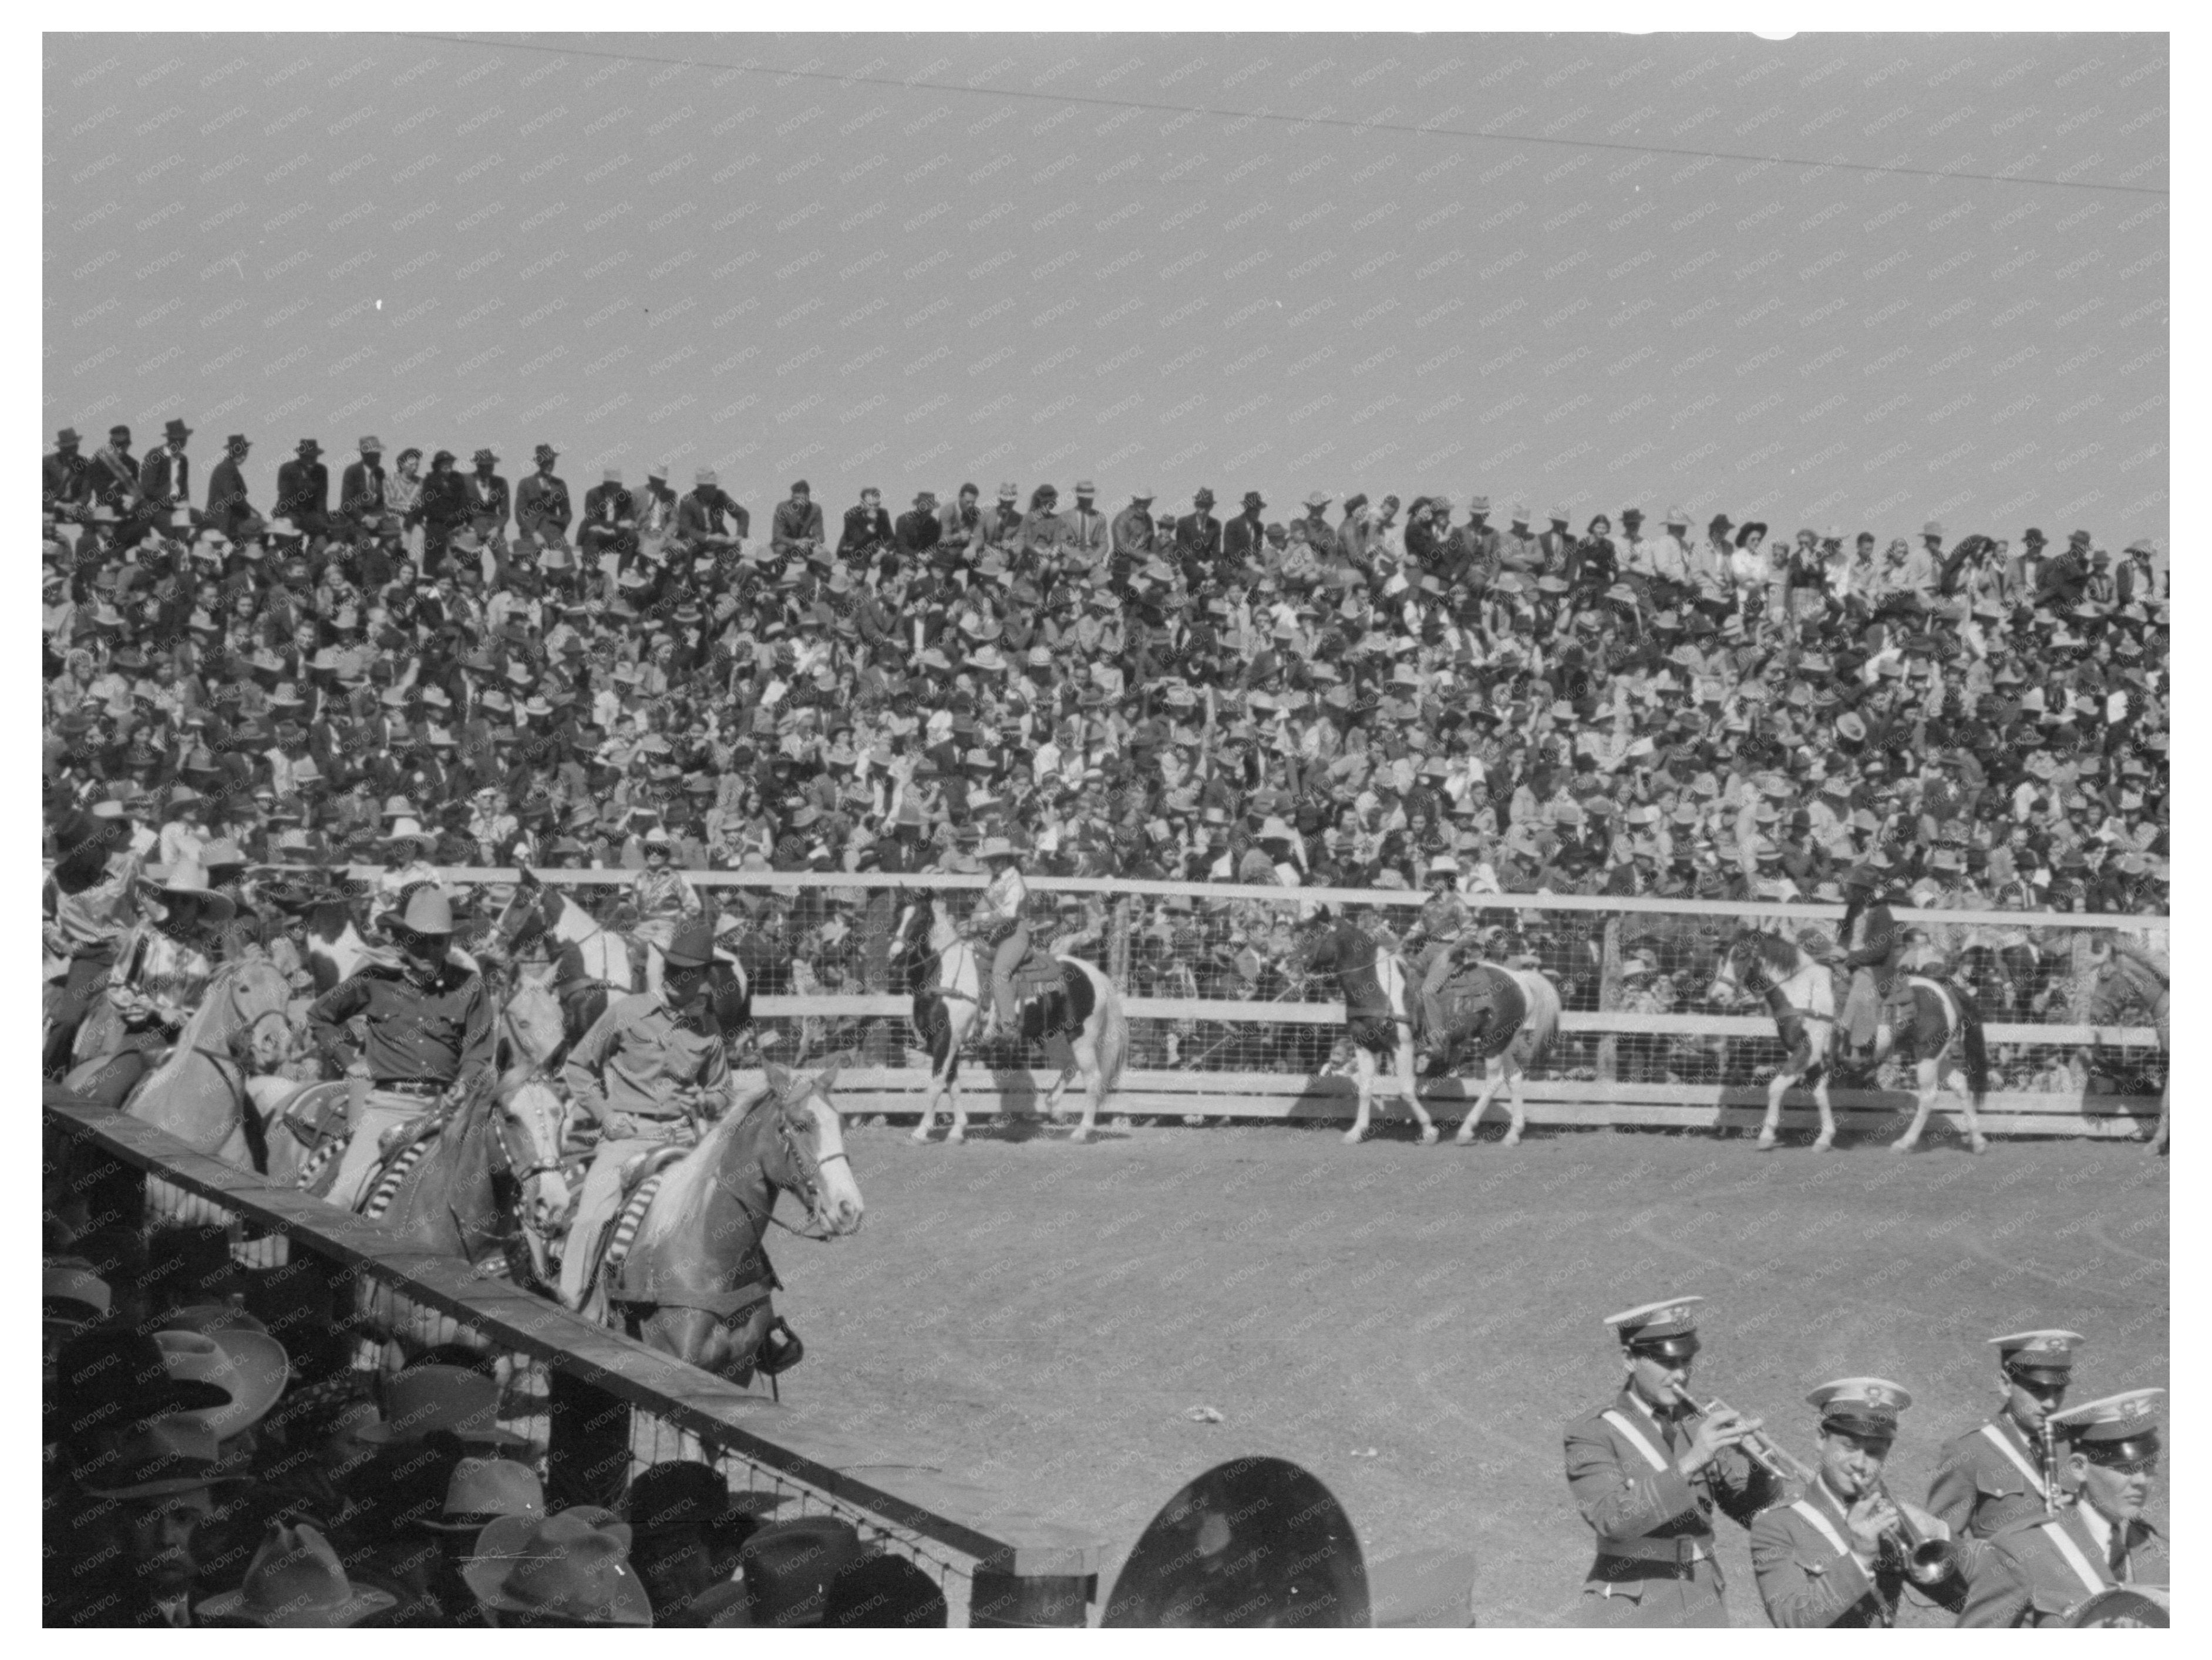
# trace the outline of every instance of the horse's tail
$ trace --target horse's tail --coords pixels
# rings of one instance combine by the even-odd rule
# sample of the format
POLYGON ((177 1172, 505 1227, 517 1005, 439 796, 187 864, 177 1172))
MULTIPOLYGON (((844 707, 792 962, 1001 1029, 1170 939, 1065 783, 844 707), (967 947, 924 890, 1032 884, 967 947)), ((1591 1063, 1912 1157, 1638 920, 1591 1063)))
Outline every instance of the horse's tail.
POLYGON ((1130 1032, 1121 996, 1109 976, 1102 970, 1085 964, 1098 990, 1098 1005, 1101 1026, 1097 1045, 1099 1070, 1099 1090, 1101 1101, 1115 1088, 1128 1055, 1130 1032))
POLYGON ((1522 1063, 1524 1070, 1532 1070, 1547 1061, 1559 1036, 1561 1022, 1562 1004, 1559 992, 1550 978, 1540 970, 1528 970, 1518 975, 1528 1004, 1522 1028, 1529 1041, 1527 1056, 1522 1063))
POLYGON ((1953 981, 1944 982, 1958 1014, 1962 1056, 1972 1104, 1978 1110, 1988 1091, 1990 1073, 1984 1026, 1981 1010, 1973 994, 1953 981))

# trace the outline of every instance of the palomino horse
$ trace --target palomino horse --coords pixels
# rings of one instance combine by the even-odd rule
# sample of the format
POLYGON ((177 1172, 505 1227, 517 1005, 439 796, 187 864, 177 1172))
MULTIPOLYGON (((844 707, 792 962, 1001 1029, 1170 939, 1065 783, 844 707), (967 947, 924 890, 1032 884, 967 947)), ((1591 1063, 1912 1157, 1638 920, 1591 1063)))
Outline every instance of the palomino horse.
MULTIPOLYGON (((1454 1142, 1465 1146, 1502 1086, 1507 1093, 1511 1119, 1501 1145, 1516 1146, 1526 1128, 1526 1108, 1520 1081, 1523 1073, 1547 1057, 1559 1033, 1563 1005, 1557 988, 1542 971, 1484 961, 1476 965, 1487 977, 1495 1017, 1485 1033, 1478 1056, 1485 1067, 1485 1083, 1460 1123, 1454 1142)), ((1411 979, 1399 955, 1377 949, 1374 964, 1391 1013, 1387 1019, 1348 1023, 1359 1091, 1354 1122, 1343 1139, 1353 1146, 1366 1138, 1378 1074, 1388 1060, 1397 1091, 1420 1126, 1422 1144, 1434 1143, 1437 1130, 1419 1098, 1411 1010, 1411 979)), ((1330 941, 1323 939, 1309 959, 1310 969, 1325 970, 1336 966, 1330 941)), ((1453 1065, 1457 1064, 1459 1039, 1454 1038, 1453 1065)))
MULTIPOLYGON (((2150 964, 2124 948, 2115 950, 2110 936, 2092 941, 2088 950, 2096 976, 2087 1017, 2093 1028, 2118 1027, 2131 1012, 2149 1018, 2154 1028, 2162 1057, 2170 1070, 2169 986, 2150 964)), ((2170 1076, 2161 1088, 2160 1118, 2145 1151, 2154 1155, 2167 1146, 2170 1076)))
MULTIPOLYGON (((928 1140, 939 1099, 950 1097, 952 1120, 946 1140, 954 1145, 965 1140, 967 1119, 957 1082, 963 1044, 982 1014, 985 973, 973 946, 926 891, 909 902, 894 932, 894 948, 907 956, 908 985, 915 999, 911 1018, 930 1058, 930 1077, 914 1140, 928 1140)), ((1079 1073, 1085 1081, 1085 1102, 1081 1122, 1070 1139, 1081 1143, 1091 1139, 1099 1107, 1118 1081, 1130 1048, 1128 1028, 1119 994, 1103 972, 1082 959, 1058 955, 1059 984, 1053 992, 1024 1006, 1018 1018, 1018 1035, 1032 1040, 1066 1039, 1072 1053, 1044 1103, 1046 1114, 1056 1117, 1067 1085, 1079 1073)))
POLYGON ((772 1223, 805 1237, 827 1238, 858 1231, 866 1207, 843 1145, 840 1117, 830 1098, 839 1062, 815 1076, 769 1065, 763 1087, 740 1099, 691 1147, 644 1178, 629 1197, 611 1235, 608 1264, 599 1265, 586 1309, 657 1349, 742 1384, 749 1383, 775 1316, 770 1294, 779 1286, 766 1255, 763 1238, 772 1223), (790 1228, 774 1215, 778 1197, 787 1191, 798 1200, 813 1231, 790 1228))
MULTIPOLYGON (((297 1144, 289 1136, 271 1137, 249 1084, 283 1064, 292 1053, 293 1036, 286 1018, 289 988, 282 974, 267 959, 254 956, 219 968, 210 979, 201 1005, 186 1022, 168 1056, 140 1079, 125 1100, 106 1103, 168 1133, 201 1153, 283 1183, 296 1172, 297 1144)), ((147 1183, 148 1226, 222 1226, 231 1220, 230 1213, 164 1182, 147 1183)), ((106 1057, 97 1057, 71 1072, 69 1085, 75 1087, 104 1066, 106 1057)))
POLYGON ((1834 976, 1827 964, 1810 955, 1794 939, 1776 933, 1746 925, 1722 952, 1705 1000, 1721 1006, 1737 1006, 1754 997, 1764 1000, 1774 1020, 1785 1054, 1782 1066, 1769 1083, 1765 1111, 1756 1144, 1762 1152, 1777 1146, 1778 1119, 1785 1091, 1809 1083, 1820 1116, 1820 1128, 1812 1150, 1829 1150, 1837 1133, 1830 1095, 1831 1055, 1838 1012, 1834 976))

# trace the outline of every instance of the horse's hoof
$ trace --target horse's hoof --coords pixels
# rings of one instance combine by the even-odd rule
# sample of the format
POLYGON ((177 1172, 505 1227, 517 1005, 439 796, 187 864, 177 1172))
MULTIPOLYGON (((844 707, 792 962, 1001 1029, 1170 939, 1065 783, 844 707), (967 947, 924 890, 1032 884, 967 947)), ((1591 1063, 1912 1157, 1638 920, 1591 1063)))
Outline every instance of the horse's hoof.
POLYGON ((1470 1128, 1462 1128, 1453 1138, 1453 1145, 1457 1146, 1467 1146, 1471 1144, 1474 1138, 1470 1128))
POLYGON ((1986 1153, 1989 1150, 1989 1143, 1985 1135, 1978 1132, 1971 1135, 1969 1141, 1969 1146, 1972 1152, 1978 1155, 1986 1153))
POLYGON ((1435 1126, 1430 1125, 1423 1128, 1419 1140, 1421 1146, 1431 1146, 1436 1144, 1438 1139, 1438 1131, 1435 1126))
POLYGON ((1915 1152, 1917 1146, 1917 1140, 1906 1137, 1891 1144, 1890 1151, 1898 1154, 1906 1154, 1915 1152))
POLYGON ((1517 1128, 1510 1129, 1502 1139, 1500 1145, 1505 1147, 1510 1147, 1517 1146, 1521 1140, 1522 1132, 1517 1128))
POLYGON ((1341 1138, 1345 1145, 1358 1145, 1365 1139, 1365 1132, 1362 1129, 1356 1128, 1346 1130, 1341 1138))
POLYGON ((1772 1131, 1762 1131, 1758 1136, 1755 1145, 1756 1150, 1762 1152, 1771 1152, 1777 1150, 1779 1140, 1772 1131))
POLYGON ((1833 1138, 1832 1134, 1824 1134, 1816 1138, 1810 1149, 1814 1152, 1821 1152, 1832 1150, 1833 1146, 1833 1138))
POLYGON ((1093 1138, 1093 1131, 1079 1126, 1071 1132, 1069 1139, 1072 1143, 1089 1143, 1093 1138))
POLYGON ((931 1131, 927 1126, 918 1126, 910 1134, 910 1140, 917 1144, 927 1144, 931 1138, 931 1131))

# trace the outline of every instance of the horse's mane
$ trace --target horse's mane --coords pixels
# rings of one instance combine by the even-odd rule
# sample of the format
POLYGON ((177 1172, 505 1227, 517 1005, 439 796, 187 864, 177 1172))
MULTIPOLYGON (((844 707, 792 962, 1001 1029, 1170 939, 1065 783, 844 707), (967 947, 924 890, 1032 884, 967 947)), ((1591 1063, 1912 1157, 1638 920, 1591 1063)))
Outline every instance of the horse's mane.
POLYGON ((762 1103, 775 1101, 774 1092, 763 1080, 755 1091, 735 1099, 728 1111, 710 1127, 690 1152, 667 1169, 661 1177, 661 1185, 640 1227, 639 1243, 665 1236, 679 1219, 691 1214, 704 1195, 702 1191, 720 1171, 732 1143, 745 1123, 754 1119, 762 1103))

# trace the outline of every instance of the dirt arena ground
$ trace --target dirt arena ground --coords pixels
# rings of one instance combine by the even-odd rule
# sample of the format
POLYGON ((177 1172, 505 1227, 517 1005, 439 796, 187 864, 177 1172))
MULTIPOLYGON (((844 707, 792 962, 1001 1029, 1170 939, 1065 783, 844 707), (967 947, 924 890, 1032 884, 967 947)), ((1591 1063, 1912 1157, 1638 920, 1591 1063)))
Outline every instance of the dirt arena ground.
MULTIPOLYGON (((1940 1440, 1971 1426, 1994 1402, 1988 1335, 2033 1324, 2075 1328, 2092 1338, 2074 1398, 2168 1382, 2168 1165, 2131 1146, 2001 1141, 1979 1160, 1948 1141, 1907 1158, 1875 1144, 1758 1155, 1746 1140, 1650 1133, 1533 1130, 1520 1148, 1417 1146, 1403 1135, 1351 1150, 1325 1128, 1134 1128, 1090 1146, 983 1128, 964 1147, 915 1146, 902 1128, 854 1127, 850 1148, 870 1208, 862 1235, 827 1246, 787 1241, 777 1253, 785 1309, 810 1349, 786 1392, 809 1420, 836 1421, 898 1462, 968 1476, 1110 1541, 1102 1599, 1133 1538, 1176 1487, 1234 1455, 1275 1453, 1312 1469, 1346 1506, 1370 1561, 1439 1543, 1472 1546, 1482 1564, 1477 1604, 1484 1625, 1557 1625, 1572 1608, 1591 1548, 1562 1480, 1560 1426, 1607 1401, 1620 1375, 1601 1315, 1667 1294, 1705 1294, 1705 1351, 1693 1386, 1763 1416, 1784 1446, 1809 1457, 1814 1441, 1804 1392, 1824 1378, 1869 1372, 1904 1381, 1917 1395, 1891 1468, 1900 1493, 1923 1495, 1940 1440)), ((1737 1624, 1763 1626, 1742 1529, 1723 1524, 1722 1561, 1737 1624)))

